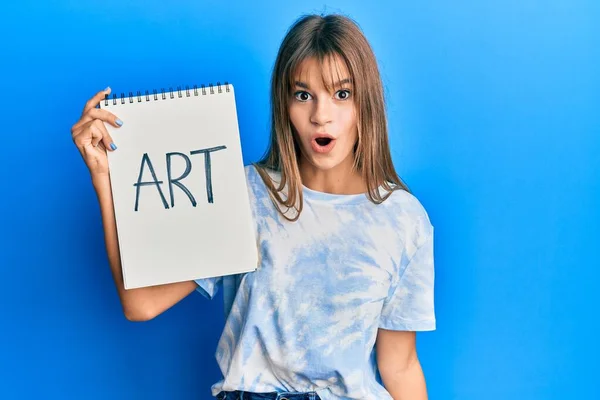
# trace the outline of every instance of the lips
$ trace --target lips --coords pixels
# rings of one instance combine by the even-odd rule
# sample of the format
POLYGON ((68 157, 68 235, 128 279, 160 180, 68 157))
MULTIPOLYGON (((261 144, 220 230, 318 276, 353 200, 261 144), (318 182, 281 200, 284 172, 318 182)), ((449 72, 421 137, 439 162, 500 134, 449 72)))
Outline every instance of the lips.
POLYGON ((336 141, 334 137, 326 133, 316 133, 311 139, 311 146, 313 150, 318 153, 326 153, 332 150, 334 146, 336 141))

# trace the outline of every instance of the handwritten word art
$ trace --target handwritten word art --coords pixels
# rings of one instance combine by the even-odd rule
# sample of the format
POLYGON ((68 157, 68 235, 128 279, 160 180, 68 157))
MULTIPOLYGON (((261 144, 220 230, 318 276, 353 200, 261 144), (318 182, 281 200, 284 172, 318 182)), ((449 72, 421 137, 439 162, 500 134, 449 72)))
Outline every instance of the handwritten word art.
MULTIPOLYGON (((197 203, 193 195, 190 191, 181 181, 189 175, 192 169, 192 161, 186 154, 179 152, 168 152, 166 156, 167 179, 170 198, 170 207, 174 207, 173 185, 181 189, 187 196, 191 202, 192 206, 196 207, 197 203), (173 157, 182 157, 186 164, 185 170, 178 178, 173 178, 171 169, 173 157)), ((165 182, 158 180, 154 168, 148 153, 144 153, 142 157, 141 164, 137 181, 133 185, 136 189, 135 211, 138 211, 140 195, 140 189, 144 186, 154 186, 159 194, 165 209, 169 209, 169 204, 166 199, 161 186, 165 182), (152 176, 152 180, 143 182, 142 177, 144 170, 147 167, 152 176)), ((211 168, 211 153, 226 149, 226 145, 190 151, 190 155, 204 154, 204 163, 206 186, 207 203, 213 203, 212 181, 211 168)))

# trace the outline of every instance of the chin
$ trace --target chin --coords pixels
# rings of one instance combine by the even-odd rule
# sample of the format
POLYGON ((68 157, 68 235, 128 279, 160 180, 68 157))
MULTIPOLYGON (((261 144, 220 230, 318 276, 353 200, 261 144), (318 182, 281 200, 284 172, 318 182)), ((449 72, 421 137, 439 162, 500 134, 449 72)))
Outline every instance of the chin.
POLYGON ((326 156, 312 155, 307 158, 308 164, 312 165, 313 167, 318 169, 324 171, 330 170, 335 168, 342 164, 346 158, 326 156))
POLYGON ((323 171, 329 170, 335 168, 336 166, 340 164, 340 162, 335 160, 311 160, 310 164, 311 164, 316 168, 323 171))

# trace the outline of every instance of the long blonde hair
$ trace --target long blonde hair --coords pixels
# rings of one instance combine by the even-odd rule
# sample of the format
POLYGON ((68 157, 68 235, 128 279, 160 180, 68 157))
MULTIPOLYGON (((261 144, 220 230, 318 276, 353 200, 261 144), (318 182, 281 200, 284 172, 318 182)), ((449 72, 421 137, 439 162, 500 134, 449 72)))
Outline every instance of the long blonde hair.
POLYGON ((298 220, 303 207, 302 184, 299 169, 300 150, 293 134, 293 129, 288 112, 296 70, 305 59, 315 56, 322 68, 324 60, 337 56, 345 63, 354 86, 354 97, 358 120, 358 140, 354 147, 353 169, 360 172, 368 188, 368 198, 377 205, 386 200, 394 190, 402 189, 411 192, 396 173, 390 154, 383 88, 376 60, 371 47, 358 25, 348 17, 337 14, 325 15, 306 15, 299 18, 289 29, 281 44, 275 63, 271 80, 271 117, 270 144, 263 158, 254 165, 267 187, 271 198, 281 215, 290 221, 298 220), (280 173, 281 179, 277 187, 265 169, 270 169, 280 173), (290 218, 286 214, 289 209, 296 209, 295 216, 290 218), (387 193, 383 197, 379 190, 381 185, 387 193), (282 212, 281 206, 288 208, 282 212), (283 191, 287 184, 287 192, 283 191))

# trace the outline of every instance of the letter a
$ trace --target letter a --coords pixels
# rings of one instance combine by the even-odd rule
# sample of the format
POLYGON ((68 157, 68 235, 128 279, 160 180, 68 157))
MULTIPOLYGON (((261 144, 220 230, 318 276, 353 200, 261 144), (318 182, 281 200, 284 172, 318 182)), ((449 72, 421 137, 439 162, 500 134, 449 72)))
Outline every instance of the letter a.
POLYGON ((144 153, 141 163, 141 165, 137 183, 133 184, 136 188, 136 192, 135 211, 138 211, 140 188, 142 186, 151 185, 155 185, 161 197, 162 202, 166 210, 169 207, 160 187, 163 182, 162 181, 158 181, 153 167, 149 157, 147 153, 144 153), (153 178, 153 181, 147 182, 141 182, 142 177, 145 163, 147 163, 153 178))

